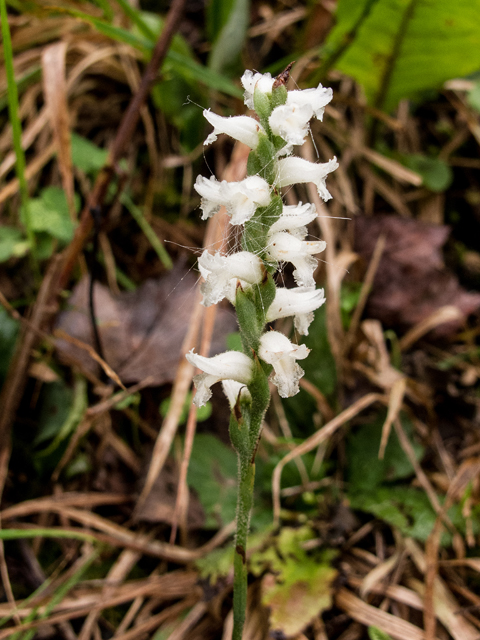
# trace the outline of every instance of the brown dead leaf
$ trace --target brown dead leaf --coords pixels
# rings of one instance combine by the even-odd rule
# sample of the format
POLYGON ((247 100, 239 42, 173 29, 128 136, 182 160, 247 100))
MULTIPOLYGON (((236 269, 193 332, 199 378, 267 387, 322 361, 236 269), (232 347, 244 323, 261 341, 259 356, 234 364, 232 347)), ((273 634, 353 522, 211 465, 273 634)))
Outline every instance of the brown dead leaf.
MULTIPOLYGON (((173 380, 179 360, 181 348, 193 307, 196 275, 178 268, 159 280, 148 280, 134 292, 123 293, 116 297, 102 284, 95 284, 94 300, 98 327, 106 361, 117 373, 124 383, 134 383, 152 377, 151 386, 157 386, 173 380)), ((88 344, 93 345, 91 323, 88 311, 88 280, 84 279, 76 286, 68 303, 69 309, 60 314, 57 327, 71 336, 88 344)), ((225 349, 225 336, 237 328, 233 314, 225 309, 219 309, 214 334, 211 353, 217 353, 225 349)), ((65 341, 58 341, 60 352, 80 360, 89 371, 96 371, 96 365, 88 354, 65 341)))
MULTIPOLYGON (((155 523, 164 522, 171 525, 174 520, 175 506, 178 483, 178 470, 172 459, 167 459, 162 471, 156 480, 151 490, 135 516, 135 521, 143 521, 155 523)), ((200 502, 195 493, 190 492, 188 504, 188 514, 186 520, 186 527, 191 530, 202 528, 205 522, 205 514, 200 502)))
MULTIPOLYGON (((368 264, 371 258, 380 235, 385 236, 385 248, 374 281, 367 307, 369 316, 378 319, 385 325, 408 327, 415 325, 431 315, 438 309, 447 305, 456 306, 464 317, 480 309, 480 293, 471 293, 464 290, 460 285, 455 275, 446 269, 441 251, 449 234, 449 227, 428 224, 412 219, 406 219, 396 216, 379 216, 371 218, 361 217, 355 219, 355 249, 368 264)), ((449 335, 458 329, 461 322, 457 320, 444 323, 433 330, 435 335, 449 335)))

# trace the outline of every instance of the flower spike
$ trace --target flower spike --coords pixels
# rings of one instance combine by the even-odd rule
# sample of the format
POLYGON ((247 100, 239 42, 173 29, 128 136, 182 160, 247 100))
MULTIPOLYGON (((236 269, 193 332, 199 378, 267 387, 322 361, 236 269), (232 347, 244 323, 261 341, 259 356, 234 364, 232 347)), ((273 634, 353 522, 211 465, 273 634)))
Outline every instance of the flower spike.
POLYGON ((316 310, 326 302, 323 289, 315 289, 314 272, 318 263, 316 255, 325 249, 325 241, 308 239, 308 225, 318 216, 315 206, 310 203, 284 206, 279 189, 298 183, 314 183, 321 198, 328 201, 331 197, 326 185, 326 178, 338 165, 335 158, 325 163, 312 163, 291 154, 295 145, 301 145, 310 131, 310 118, 322 120, 325 108, 332 98, 332 91, 319 85, 313 89, 287 91, 291 63, 278 77, 246 70, 241 79, 246 107, 256 112, 253 117, 241 116, 223 117, 205 109, 204 116, 213 127, 204 144, 213 143, 219 134, 226 134, 250 147, 246 178, 237 182, 218 181, 213 175, 210 179, 199 176, 194 186, 201 198, 202 219, 208 219, 224 206, 232 225, 243 225, 240 251, 229 255, 205 250, 197 262, 204 281, 201 286, 204 307, 216 304, 226 298, 234 305, 240 332, 242 351, 230 351, 208 358, 189 351, 186 359, 202 371, 193 378, 197 390, 193 403, 202 407, 210 398, 212 385, 221 381, 230 406, 229 435, 238 456, 239 475, 233 587, 233 639, 241 640, 245 617, 248 569, 245 561, 255 473, 255 456, 270 398, 270 381, 277 386, 279 395, 286 398, 298 393, 304 372, 297 362, 310 354, 307 346, 295 344, 286 336, 275 330, 265 330, 267 323, 291 316, 298 333, 307 335, 316 310), (293 275, 298 287, 291 289, 277 288, 274 276, 276 264, 289 261, 294 267, 293 275))

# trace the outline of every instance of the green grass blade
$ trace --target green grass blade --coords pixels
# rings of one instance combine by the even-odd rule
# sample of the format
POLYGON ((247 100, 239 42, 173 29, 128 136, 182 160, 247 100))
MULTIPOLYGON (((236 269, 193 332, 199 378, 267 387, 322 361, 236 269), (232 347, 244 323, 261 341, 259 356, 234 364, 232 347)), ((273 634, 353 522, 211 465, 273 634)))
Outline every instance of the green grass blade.
POLYGON ((157 39, 157 35, 150 27, 142 18, 139 12, 126 0, 116 0, 122 9, 125 15, 136 25, 139 30, 143 35, 154 43, 155 43, 157 39))
POLYGON ((145 218, 140 208, 136 206, 128 195, 125 192, 120 198, 121 202, 129 211, 149 241, 165 268, 170 269, 173 267, 172 261, 167 251, 150 225, 145 218))
POLYGON ((92 543, 98 541, 94 536, 87 533, 51 528, 36 528, 32 529, 6 529, 0 530, 0 540, 14 540, 28 538, 44 537, 49 538, 58 538, 75 539, 92 543))
POLYGON ((30 245, 35 266, 37 270, 35 255, 35 237, 33 231, 29 205, 28 188, 25 173, 26 164, 25 157, 21 142, 22 133, 19 112, 18 92, 15 77, 13 63, 13 52, 7 13, 6 0, 0 0, 0 15, 5 67, 7 79, 7 91, 10 122, 12 127, 14 149, 16 156, 16 174, 19 181, 22 205, 24 212, 24 218, 27 236, 30 245))

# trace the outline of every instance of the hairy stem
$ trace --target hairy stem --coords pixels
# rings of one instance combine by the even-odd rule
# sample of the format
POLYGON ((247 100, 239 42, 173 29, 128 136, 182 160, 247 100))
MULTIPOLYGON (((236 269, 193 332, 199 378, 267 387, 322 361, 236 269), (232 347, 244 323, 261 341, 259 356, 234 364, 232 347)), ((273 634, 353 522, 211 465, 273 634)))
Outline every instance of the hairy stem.
POLYGON ((232 640, 241 640, 245 621, 247 601, 248 572, 246 560, 246 554, 248 530, 253 500, 253 495, 255 471, 255 465, 249 456, 239 453, 238 458, 239 477, 238 486, 237 519, 237 528, 234 561, 234 588, 233 609, 234 623, 232 640))

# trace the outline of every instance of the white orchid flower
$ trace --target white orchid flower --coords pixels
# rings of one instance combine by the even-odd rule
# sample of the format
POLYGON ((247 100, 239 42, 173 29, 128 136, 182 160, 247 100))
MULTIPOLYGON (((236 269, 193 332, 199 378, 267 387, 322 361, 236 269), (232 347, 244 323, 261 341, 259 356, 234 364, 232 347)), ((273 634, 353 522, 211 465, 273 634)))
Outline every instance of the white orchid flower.
POLYGON ((288 92, 286 106, 294 105, 297 107, 301 107, 308 105, 312 110, 312 114, 318 119, 322 121, 326 105, 332 100, 333 92, 331 88, 327 88, 319 84, 317 88, 311 88, 303 90, 294 90, 288 92))
POLYGON ((299 380, 304 375, 304 371, 296 362, 296 360, 306 358, 310 351, 305 345, 295 345, 284 335, 276 331, 271 331, 266 333, 261 337, 258 353, 259 357, 267 363, 273 365, 275 374, 272 380, 277 387, 280 396, 284 398, 290 397, 299 392, 299 380))
POLYGON ((244 251, 226 256, 219 253, 211 254, 206 249, 198 260, 199 270, 205 281, 201 286, 203 297, 202 304, 207 307, 220 301, 226 297, 234 304, 234 299, 237 280, 249 285, 260 283, 264 277, 265 269, 263 261, 254 254, 244 251))
POLYGON ((284 205, 281 216, 270 226, 269 234, 273 234, 282 231, 287 231, 301 240, 305 238, 307 234, 307 225, 317 218, 317 212, 315 206, 310 203, 302 204, 301 202, 297 205, 284 205))
POLYGON ((280 231, 272 234, 269 232, 268 237, 267 254, 270 259, 279 262, 283 261, 292 263, 296 268, 293 275, 297 284, 302 287, 315 287, 315 281, 313 277, 313 273, 318 265, 317 260, 312 256, 325 250, 327 244, 323 241, 304 241, 293 235, 284 231, 280 231))
POLYGON ((297 205, 284 205, 282 212, 278 219, 269 227, 269 235, 281 231, 287 231, 299 239, 304 239, 308 233, 307 228, 308 224, 317 218, 317 212, 315 206, 310 203, 302 204, 301 202, 297 205))
POLYGON ((325 201, 329 200, 332 197, 326 187, 325 181, 328 174, 333 171, 339 166, 335 157, 326 163, 312 163, 302 158, 296 157, 290 157, 279 160, 277 164, 277 170, 276 187, 282 187, 293 184, 313 182, 316 186, 320 197, 325 201))
POLYGON ((231 216, 231 224, 236 225, 243 224, 251 218, 258 206, 267 206, 271 200, 269 184, 262 178, 258 176, 250 176, 238 182, 217 181, 214 175, 209 179, 198 175, 194 188, 201 196, 202 219, 206 219, 214 215, 222 206, 226 206, 227 214, 231 216))
POLYGON ((313 312, 325 303, 324 289, 319 289, 299 287, 294 289, 278 288, 274 300, 268 309, 266 316, 267 322, 271 322, 277 319, 292 316, 294 316, 294 325, 298 332, 303 335, 308 335, 308 328, 314 317, 313 312))
POLYGON ((223 380, 232 380, 246 385, 250 383, 253 373, 254 362, 246 355, 237 351, 228 351, 212 357, 205 357, 194 353, 192 349, 186 356, 186 360, 204 372, 193 377, 193 380, 197 390, 193 402, 198 407, 204 406, 212 395, 211 386, 216 383, 223 380))
POLYGON ((312 107, 308 104, 298 105, 294 103, 289 105, 287 101, 287 104, 276 107, 273 111, 269 118, 269 124, 273 133, 286 141, 287 145, 279 151, 278 155, 286 155, 291 153, 293 145, 302 145, 309 130, 309 122, 313 115, 312 107))
POLYGON ((254 149, 258 146, 259 138, 260 134, 266 135, 262 125, 253 118, 246 116, 241 116, 223 117, 214 113, 209 110, 204 110, 203 115, 214 128, 214 131, 205 140, 204 145, 212 144, 216 139, 218 135, 224 133, 254 149))
POLYGON ((250 109, 254 110, 254 91, 258 90, 266 94, 271 94, 275 80, 275 78, 272 78, 270 73, 263 74, 257 73, 254 74, 251 70, 246 70, 241 79, 241 83, 245 90, 244 95, 244 104, 250 109))
POLYGON ((245 384, 238 382, 234 380, 223 380, 222 383, 223 390, 226 396, 230 406, 231 410, 233 410, 239 398, 242 399, 247 399, 251 400, 251 396, 250 392, 245 384))

